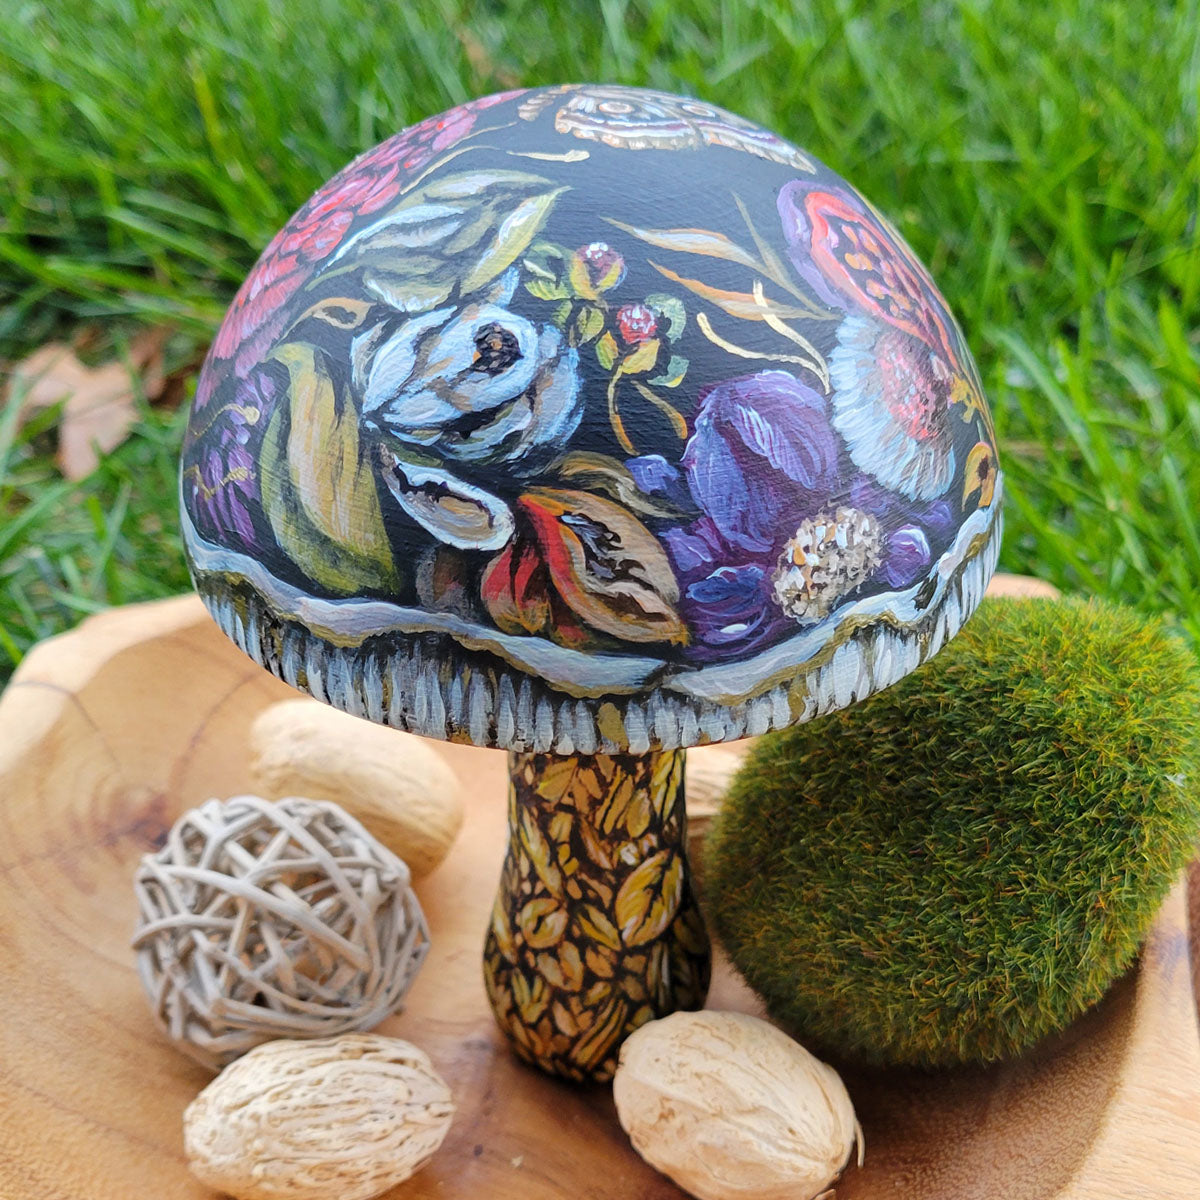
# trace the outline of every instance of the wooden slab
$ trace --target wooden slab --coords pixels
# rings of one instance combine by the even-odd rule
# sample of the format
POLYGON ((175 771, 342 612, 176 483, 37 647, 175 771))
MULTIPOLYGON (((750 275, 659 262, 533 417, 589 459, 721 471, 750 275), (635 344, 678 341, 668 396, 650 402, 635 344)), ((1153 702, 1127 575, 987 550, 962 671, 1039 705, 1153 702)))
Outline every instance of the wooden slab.
MULTIPOLYGON (((0 1195, 6 1200, 115 1200, 212 1197, 186 1171, 181 1147, 180 1114, 209 1076, 159 1038, 135 976, 128 944, 135 913, 130 881, 138 856, 156 845, 179 811, 213 796, 246 789, 245 733, 263 706, 293 693, 242 657, 213 626, 195 599, 183 598, 106 613, 33 651, 0 701, 0 1195)), ((1105 1002, 1051 1046, 998 1069, 931 1076, 902 1072, 845 1076, 867 1134, 867 1166, 847 1174, 837 1193, 844 1200, 909 1197, 925 1200, 1125 1200, 1136 1195, 1193 1200, 1200 1191, 1200 1057, 1182 885, 1161 912, 1138 970, 1117 985, 1105 1002)), ((433 950, 402 1014, 380 1028, 424 1046, 454 1091, 459 1111, 446 1145, 424 1171, 389 1195, 398 1200, 562 1200, 668 1200, 682 1194, 638 1160, 617 1125, 607 1088, 575 1088, 517 1065, 496 1032, 484 997, 479 962, 483 931, 503 852, 505 760, 500 752, 445 746, 445 754, 467 786, 468 825, 447 862, 419 888, 434 934, 433 950)), ((754 1000, 722 966, 711 1006, 754 1009, 754 1000)), ((727 748, 692 753, 729 756, 727 748)))

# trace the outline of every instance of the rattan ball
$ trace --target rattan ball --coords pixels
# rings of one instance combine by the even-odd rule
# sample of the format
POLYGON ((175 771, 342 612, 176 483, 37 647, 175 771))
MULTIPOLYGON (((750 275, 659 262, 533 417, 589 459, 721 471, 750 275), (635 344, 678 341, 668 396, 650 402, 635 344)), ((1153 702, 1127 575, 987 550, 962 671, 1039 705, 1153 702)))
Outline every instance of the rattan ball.
POLYGON ((143 858, 134 877, 140 917, 133 941, 140 976, 158 1024, 183 1052, 215 1071, 260 1043, 277 1038, 317 1038, 370 1029, 398 1010, 429 948, 429 931, 404 863, 336 804, 297 798, 269 801, 245 794, 225 801, 212 800, 184 814, 173 826, 162 849, 143 858))

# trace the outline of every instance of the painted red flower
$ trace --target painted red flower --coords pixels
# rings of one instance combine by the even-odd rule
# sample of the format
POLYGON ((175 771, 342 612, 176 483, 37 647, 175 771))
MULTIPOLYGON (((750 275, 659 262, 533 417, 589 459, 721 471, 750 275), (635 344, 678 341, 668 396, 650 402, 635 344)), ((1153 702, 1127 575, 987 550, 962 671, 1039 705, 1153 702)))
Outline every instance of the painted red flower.
POLYGON ((624 304, 617 312, 615 319, 618 328, 625 342, 631 345, 645 342, 654 337, 657 331, 657 319, 653 311, 646 305, 639 303, 624 304))
MULTIPOLYGON (((316 192, 268 245, 236 295, 212 346, 212 360, 233 360, 234 375, 242 376, 262 359, 286 322, 285 302, 312 277, 314 268, 334 251, 357 220, 381 210, 397 197, 408 175, 423 168, 434 156, 471 133, 481 111, 520 94, 520 90, 496 94, 468 103, 414 125, 364 153, 316 192)), ((196 406, 201 407, 213 389, 200 387, 196 406)))

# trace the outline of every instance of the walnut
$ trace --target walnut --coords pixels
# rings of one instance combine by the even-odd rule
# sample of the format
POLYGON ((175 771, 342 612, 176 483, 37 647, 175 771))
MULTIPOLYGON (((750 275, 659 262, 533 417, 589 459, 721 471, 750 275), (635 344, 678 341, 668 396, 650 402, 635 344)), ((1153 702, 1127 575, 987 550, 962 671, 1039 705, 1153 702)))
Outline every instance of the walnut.
POLYGON ((825 1190, 847 1164, 857 1142, 862 1163, 862 1138, 848 1094, 837 1073, 769 1023, 740 1013, 680 1012, 640 1027, 623 1044, 613 1086, 619 1121, 644 1159, 700 1200, 809 1200, 825 1190))
POLYGON ((191 1170, 205 1184, 243 1200, 366 1200, 413 1176, 441 1145, 455 1111, 449 1091, 423 1052, 405 1041, 369 1034, 351 1034, 311 1041, 275 1041, 259 1045, 223 1071, 190 1105, 183 1116, 185 1149, 191 1170))
POLYGON ((459 832, 464 815, 460 783, 449 765, 425 739, 354 717, 314 700, 301 698, 281 701, 265 709, 250 727, 250 780, 252 789, 270 799, 297 796, 338 804, 408 865, 414 879, 422 879, 443 860, 459 832))

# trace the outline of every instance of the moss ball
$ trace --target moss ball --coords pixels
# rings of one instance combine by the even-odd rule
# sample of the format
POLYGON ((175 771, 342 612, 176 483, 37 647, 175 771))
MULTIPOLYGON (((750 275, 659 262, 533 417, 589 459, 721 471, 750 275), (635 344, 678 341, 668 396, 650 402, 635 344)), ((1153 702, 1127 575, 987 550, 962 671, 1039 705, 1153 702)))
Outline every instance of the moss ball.
POLYGON ((804 1042, 847 1060, 932 1067, 997 1060, 1020 1052, 1084 1012, 1130 964, 1164 896, 1193 852, 1200 814, 1200 691, 1193 653, 1160 621, 1105 602, 989 600, 943 653, 897 685, 862 704, 758 741, 736 779, 708 841, 705 866, 710 913, 728 953, 774 1017, 804 1042))

